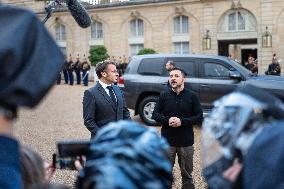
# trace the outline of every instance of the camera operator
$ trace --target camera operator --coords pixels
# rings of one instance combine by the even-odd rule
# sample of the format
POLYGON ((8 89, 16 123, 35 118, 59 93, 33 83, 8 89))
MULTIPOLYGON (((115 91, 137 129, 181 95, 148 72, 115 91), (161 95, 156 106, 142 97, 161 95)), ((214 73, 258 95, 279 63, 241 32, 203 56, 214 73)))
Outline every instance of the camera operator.
POLYGON ((269 64, 268 69, 265 73, 267 75, 273 75, 280 76, 281 74, 281 68, 278 60, 276 54, 273 54, 272 62, 273 63, 269 64))
POLYGON ((171 174, 172 168, 169 159, 169 155, 168 153, 169 147, 165 140, 159 136, 156 130, 146 128, 134 122, 126 121, 121 121, 117 122, 113 122, 99 130, 94 139, 91 143, 90 150, 85 166, 80 172, 77 183, 77 189, 106 189, 115 189, 119 188, 128 189, 167 189, 171 188, 171 184, 172 178, 171 174))
POLYGON ((202 143, 203 173, 210 189, 231 189, 235 188, 242 189, 265 189, 270 188, 277 189, 284 188, 284 143, 283 139, 284 129, 284 105, 280 100, 268 93, 260 89, 253 86, 247 86, 221 98, 214 103, 214 108, 205 120, 203 124, 202 135, 202 143))
POLYGON ((64 58, 56 44, 42 24, 37 18, 35 14, 24 9, 0 4, 0 65, 1 69, 0 84, 0 160, 0 189, 18 189, 22 187, 19 158, 19 147, 18 142, 14 139, 12 130, 13 121, 17 116, 17 109, 21 106, 34 107, 43 97, 54 83, 58 74, 63 67, 64 62, 64 58))

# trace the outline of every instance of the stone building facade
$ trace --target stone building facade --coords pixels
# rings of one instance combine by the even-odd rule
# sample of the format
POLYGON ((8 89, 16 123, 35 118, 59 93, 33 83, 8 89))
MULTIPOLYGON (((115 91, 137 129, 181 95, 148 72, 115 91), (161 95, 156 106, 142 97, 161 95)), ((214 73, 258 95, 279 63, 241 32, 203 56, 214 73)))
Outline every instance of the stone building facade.
MULTIPOLYGON (((267 65, 271 62, 272 54, 276 53, 279 58, 284 58, 284 0, 154 0, 141 0, 137 1, 113 0, 89 1, 82 1, 92 20, 92 26, 85 29, 80 28, 66 9, 58 7, 46 24, 49 30, 65 53, 74 55, 73 56, 86 54, 88 56, 89 49, 93 46, 100 45, 105 45, 108 50, 108 55, 118 57, 123 55, 130 56, 135 54, 142 48, 153 48, 159 53, 185 53, 208 54, 228 56, 231 55, 236 59, 244 63, 249 55, 251 55, 258 60, 260 73, 264 73, 267 68, 267 65), (263 41, 266 30, 272 36, 272 46, 264 47, 263 41), (206 46, 203 42, 206 35, 209 41, 206 46)), ((41 19, 43 16, 43 2, 27 1, 24 5, 30 7, 36 11, 41 19)), ((20 2, 15 0, 5 0, 11 3, 20 2)), ((282 64, 282 74, 284 72, 282 64)))

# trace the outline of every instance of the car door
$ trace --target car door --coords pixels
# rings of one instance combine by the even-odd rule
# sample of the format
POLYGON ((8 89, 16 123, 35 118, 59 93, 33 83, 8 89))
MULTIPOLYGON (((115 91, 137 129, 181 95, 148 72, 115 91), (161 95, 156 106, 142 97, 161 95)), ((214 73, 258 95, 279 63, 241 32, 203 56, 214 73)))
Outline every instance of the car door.
MULTIPOLYGON (((167 59, 168 60, 166 61, 171 60, 175 63, 175 66, 180 68, 184 70, 186 73, 187 74, 185 83, 185 87, 193 91, 198 95, 199 91, 199 82, 197 76, 197 68, 198 70, 197 64, 199 60, 197 58, 185 57, 172 57, 167 59)), ((167 79, 163 82, 167 82, 168 78, 167 79)))
POLYGON ((213 102, 223 96, 233 91, 238 86, 240 82, 231 78, 230 77, 230 71, 234 71, 236 70, 232 66, 225 62, 221 60, 215 59, 201 59, 201 61, 199 65, 200 72, 200 78, 199 82, 200 86, 200 95, 199 93, 201 103, 204 110, 205 111, 209 111, 213 106, 213 102))

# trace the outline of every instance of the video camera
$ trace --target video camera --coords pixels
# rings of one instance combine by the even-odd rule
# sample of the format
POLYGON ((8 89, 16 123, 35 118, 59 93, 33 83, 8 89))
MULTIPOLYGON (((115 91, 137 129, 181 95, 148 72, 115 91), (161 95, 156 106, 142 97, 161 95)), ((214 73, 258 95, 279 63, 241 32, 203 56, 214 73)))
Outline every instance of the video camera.
POLYGON ((90 151, 90 147, 91 143, 90 140, 86 141, 75 141, 71 140, 73 141, 59 141, 56 143, 57 149, 57 153, 53 153, 53 166, 54 168, 63 169, 76 170, 75 163, 76 159, 80 161, 83 166, 84 162, 82 158, 82 157, 88 155, 90 151))

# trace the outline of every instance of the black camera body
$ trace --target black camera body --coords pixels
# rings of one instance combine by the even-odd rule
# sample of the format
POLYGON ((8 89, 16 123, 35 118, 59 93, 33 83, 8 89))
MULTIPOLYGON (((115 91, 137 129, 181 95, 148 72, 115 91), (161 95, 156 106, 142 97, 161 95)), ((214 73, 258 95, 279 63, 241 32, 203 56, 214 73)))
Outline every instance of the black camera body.
POLYGON ((63 169, 76 170, 75 163, 76 160, 79 160, 83 165, 83 161, 82 156, 86 156, 89 154, 90 150, 90 146, 91 142, 89 140, 87 141, 59 141, 56 143, 57 149, 57 153, 53 155, 53 167, 60 169, 63 169))

